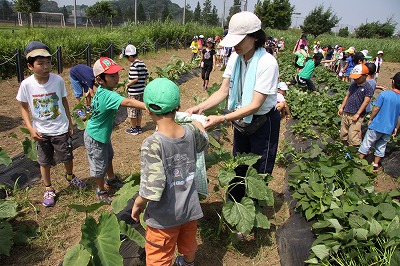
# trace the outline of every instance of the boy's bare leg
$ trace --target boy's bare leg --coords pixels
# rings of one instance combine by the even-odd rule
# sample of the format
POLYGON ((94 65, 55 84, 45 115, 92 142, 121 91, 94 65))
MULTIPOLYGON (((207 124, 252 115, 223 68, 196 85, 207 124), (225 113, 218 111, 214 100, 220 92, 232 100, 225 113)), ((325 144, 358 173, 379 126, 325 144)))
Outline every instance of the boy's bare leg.
POLYGON ((138 116, 136 119, 136 126, 141 126, 142 118, 142 116, 138 116))
POLYGON ((67 174, 72 175, 73 173, 73 160, 70 161, 65 163, 64 164, 66 171, 67 174))
POLYGON ((131 124, 131 126, 133 129, 136 128, 137 122, 137 118, 130 118, 131 124))
POLYGON ((104 185, 105 181, 104 183, 104 178, 95 178, 96 188, 97 186, 97 191, 101 191, 103 190, 104 192, 105 188, 104 185))
MULTIPOLYGON (((107 169, 107 171, 106 171, 108 179, 112 180, 115 179, 115 174, 113 169, 113 165, 112 161, 111 161, 108 166, 107 169)), ((104 185, 104 179, 103 181, 103 187, 104 185)), ((104 187, 103 188, 104 190, 104 187)))
POLYGON ((51 186, 50 173, 50 166, 48 166, 40 165, 40 170, 43 180, 44 185, 47 187, 51 186))
POLYGON ((381 158, 382 157, 375 156, 374 160, 374 164, 376 165, 379 165, 381 158))
POLYGON ((195 253, 191 253, 193 254, 185 255, 183 256, 185 261, 189 263, 192 263, 195 259, 195 253))

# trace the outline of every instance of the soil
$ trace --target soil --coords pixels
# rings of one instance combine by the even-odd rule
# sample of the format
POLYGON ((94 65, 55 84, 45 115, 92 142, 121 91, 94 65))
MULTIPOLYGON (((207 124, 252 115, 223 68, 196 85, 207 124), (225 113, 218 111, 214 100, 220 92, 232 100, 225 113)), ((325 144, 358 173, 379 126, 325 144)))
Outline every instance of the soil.
MULTIPOLYGON (((46 208, 42 206, 42 184, 34 184, 29 190, 19 193, 18 200, 21 207, 28 210, 22 220, 38 224, 41 234, 39 238, 33 241, 27 246, 13 247, 10 257, 2 257, 2 265, 28 265, 43 266, 56 265, 61 262, 65 253, 74 245, 78 243, 81 237, 80 228, 86 216, 70 209, 66 206, 71 203, 88 204, 95 202, 92 192, 94 181, 88 178, 88 163, 85 150, 82 145, 74 150, 74 172, 78 177, 82 178, 91 186, 86 192, 76 193, 63 179, 64 167, 60 164, 51 169, 52 183, 58 194, 56 206, 52 208, 46 208)), ((285 223, 289 215, 288 203, 284 201, 283 192, 285 184, 285 169, 277 164, 273 173, 274 178, 269 185, 273 190, 275 195, 275 206, 266 210, 272 224, 270 230, 262 230, 253 235, 245 242, 234 245, 229 244, 227 237, 228 233, 224 232, 221 238, 215 236, 215 227, 218 223, 217 211, 221 208, 221 195, 217 192, 213 193, 205 200, 201 202, 205 216, 201 221, 198 239, 199 245, 197 256, 198 265, 281 265, 275 238, 276 230, 285 223)), ((0 81, 0 145, 12 158, 22 152, 21 141, 27 136, 19 129, 25 125, 21 118, 18 102, 15 98, 20 84, 14 79, 0 81)), ((155 126, 148 115, 144 115, 142 124, 144 133, 137 136, 128 135, 124 131, 130 125, 128 120, 115 127, 112 134, 112 141, 115 153, 113 164, 117 174, 123 178, 139 171, 140 165, 140 149, 142 141, 154 132, 155 126)), ((202 78, 197 76, 180 85, 181 93, 181 110, 185 110, 195 104, 195 96, 199 99, 207 98, 207 94, 202 88, 202 78)), ((156 66, 165 66, 172 55, 177 55, 185 60, 189 60, 191 55, 190 50, 168 51, 162 51, 155 55, 147 55, 141 56, 152 75, 156 77, 156 66)), ((400 67, 399 63, 384 62, 378 83, 390 87, 390 78, 400 67)), ((76 103, 69 81, 69 69, 65 69, 61 75, 65 81, 69 95, 68 98, 71 109, 76 103)), ((207 171, 210 182, 209 190, 214 192, 214 187, 218 185, 216 178, 218 167, 212 167, 207 171)), ((383 181, 377 181, 380 190, 396 187, 396 183, 388 184, 388 180, 393 179, 384 175, 383 181)), ((211 73, 210 84, 222 82, 222 72, 218 69, 211 73)), ((125 69, 121 74, 120 80, 126 79, 129 63, 124 60, 120 62, 125 69)), ((228 138, 225 144, 226 149, 231 150, 231 133, 228 128, 228 138)), ((284 141, 285 121, 282 121, 280 145, 284 141)))

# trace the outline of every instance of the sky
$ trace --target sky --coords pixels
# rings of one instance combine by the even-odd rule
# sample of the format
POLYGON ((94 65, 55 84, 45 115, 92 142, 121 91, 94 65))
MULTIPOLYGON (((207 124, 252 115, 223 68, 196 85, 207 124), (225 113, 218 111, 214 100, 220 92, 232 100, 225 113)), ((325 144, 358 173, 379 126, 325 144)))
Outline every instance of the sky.
MULTIPOLYGON (((393 20, 398 23, 397 26, 396 31, 400 31, 400 0, 382 0, 380 1, 374 0, 295 0, 290 0, 291 4, 295 6, 295 12, 301 14, 292 16, 292 26, 297 26, 301 25, 304 19, 309 13, 313 9, 318 5, 323 4, 326 10, 331 5, 333 12, 337 15, 340 20, 337 29, 348 26, 350 30, 364 23, 368 23, 378 21, 382 23, 393 16, 393 20)), ((222 16, 224 3, 225 1, 226 14, 228 14, 230 8, 233 4, 234 0, 211 0, 212 4, 217 7, 219 15, 222 16)), ((193 11, 196 6, 198 1, 203 8, 204 0, 186 0, 186 3, 190 5, 193 11)), ((55 0, 59 6, 68 5, 73 5, 75 0, 55 0)), ((94 4, 98 0, 76 0, 77 5, 85 4, 90 5, 94 4)), ((253 11, 257 0, 247 0, 247 5, 249 11, 253 11)), ((170 0, 173 2, 183 7, 185 0, 170 0)), ((243 0, 242 3, 246 2, 246 0, 243 0)))

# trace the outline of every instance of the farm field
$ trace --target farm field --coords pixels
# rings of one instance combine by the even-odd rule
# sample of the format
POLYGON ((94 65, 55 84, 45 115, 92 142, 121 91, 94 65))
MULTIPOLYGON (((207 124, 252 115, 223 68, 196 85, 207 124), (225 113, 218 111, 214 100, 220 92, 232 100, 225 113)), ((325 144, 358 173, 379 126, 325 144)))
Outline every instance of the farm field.
MULTIPOLYGON (((61 262, 65 253, 74 245, 79 242, 81 235, 80 228, 85 218, 84 214, 75 212, 66 206, 72 203, 89 204, 95 201, 92 187, 82 192, 77 192, 70 188, 62 178, 63 166, 59 165, 52 169, 53 184, 59 196, 55 208, 43 208, 42 203, 42 185, 36 185, 27 190, 18 192, 16 196, 22 208, 26 209, 24 220, 29 220, 39 225, 41 234, 27 246, 15 246, 11 251, 11 257, 2 257, 2 265, 56 265, 61 262)), ((220 238, 216 236, 216 229, 218 222, 218 217, 215 210, 221 208, 221 196, 219 192, 211 193, 210 197, 203 201, 202 205, 205 216, 200 222, 200 227, 198 239, 200 243, 196 261, 198 265, 280 265, 280 259, 275 238, 276 230, 285 223, 289 216, 288 202, 283 200, 283 192, 285 185, 286 169, 277 163, 273 173, 274 178, 268 185, 273 189, 275 198, 275 207, 266 210, 272 224, 270 230, 262 230, 255 239, 252 235, 246 242, 232 245, 223 232, 220 238)), ((0 139, 1 147, 7 151, 11 157, 19 154, 22 150, 20 142, 25 136, 19 129, 23 124, 20 115, 18 103, 15 98, 19 85, 16 78, 0 81, 0 139), (18 138, 9 138, 14 133, 18 138)), ((115 151, 114 166, 117 173, 124 178, 139 171, 139 162, 140 148, 142 141, 154 131, 154 124, 150 121, 148 116, 144 116, 144 133, 137 136, 126 135, 124 131, 129 122, 124 122, 114 129, 112 137, 113 146, 115 151)), ((195 104, 194 95, 201 99, 207 97, 207 93, 202 90, 202 81, 200 77, 194 77, 181 85, 181 111, 195 104)), ((164 51, 141 57, 155 77, 155 67, 165 65, 172 55, 177 55, 186 61, 190 58, 190 50, 164 51)), ((78 147, 74 152, 75 174, 93 186, 94 181, 88 179, 88 164, 84 147, 78 147)), ((390 78, 396 72, 400 70, 400 63, 385 62, 379 78, 379 84, 390 88, 390 78)), ((381 191, 400 187, 397 182, 380 171, 376 180, 377 190, 381 191)), ((210 181, 210 192, 218 182, 216 178, 218 169, 214 166, 208 170, 208 177, 210 181)), ((70 106, 73 106, 75 102, 69 82, 68 68, 62 74, 67 86, 70 106)), ((222 72, 218 69, 211 74, 210 84, 215 82, 220 83, 222 72)), ((125 68, 121 75, 121 80, 127 78, 128 61, 119 61, 125 68)), ((281 128, 281 148, 285 141, 284 136, 286 121, 282 121, 281 128)), ((231 150, 230 143, 232 134, 228 134, 228 139, 225 143, 227 150, 231 150)), ((95 215, 99 214, 108 207, 102 207, 95 215)))

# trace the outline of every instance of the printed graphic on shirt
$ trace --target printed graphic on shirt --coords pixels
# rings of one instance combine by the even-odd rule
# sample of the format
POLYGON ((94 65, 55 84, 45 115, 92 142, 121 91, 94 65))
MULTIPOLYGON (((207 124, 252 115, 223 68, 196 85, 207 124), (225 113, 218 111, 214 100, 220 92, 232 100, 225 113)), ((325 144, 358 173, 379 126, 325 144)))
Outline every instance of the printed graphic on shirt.
POLYGON ((61 114, 59 108, 58 101, 59 103, 59 98, 55 91, 53 93, 33 95, 33 107, 34 105, 33 115, 37 118, 43 120, 51 120, 55 119, 61 114))

